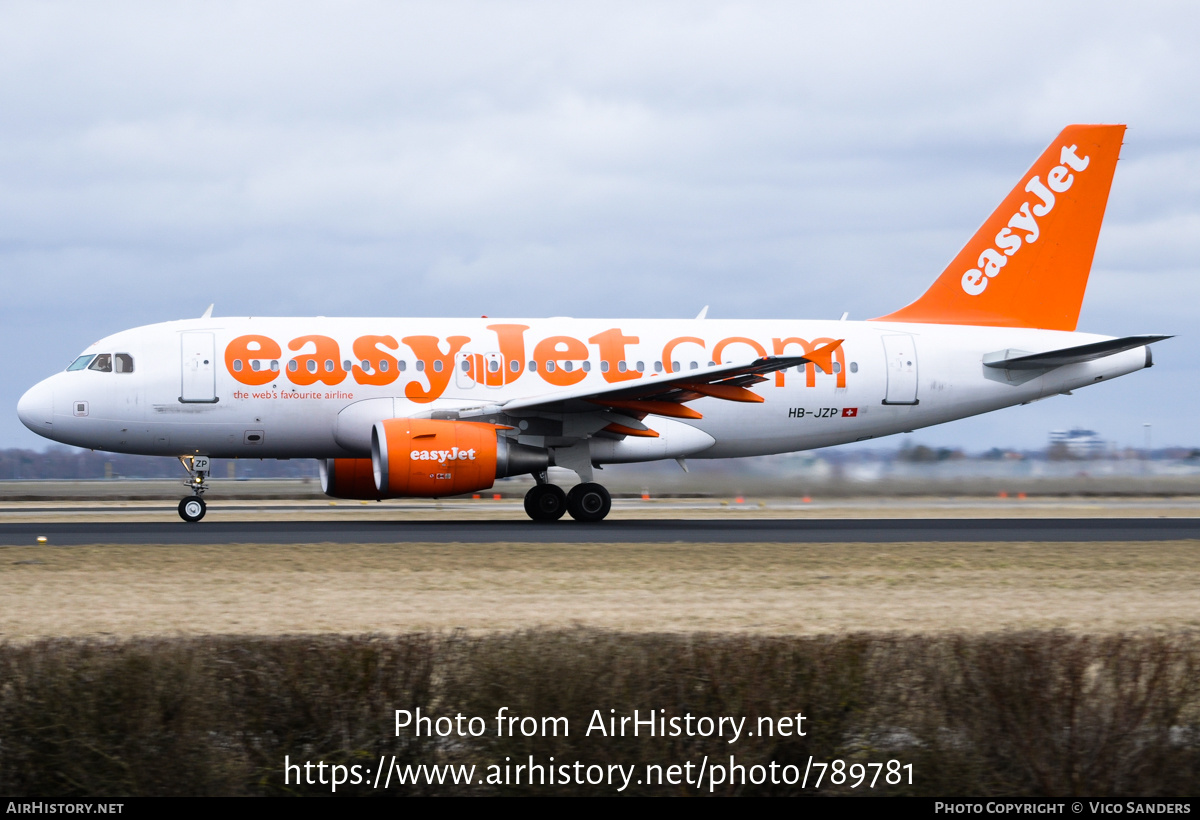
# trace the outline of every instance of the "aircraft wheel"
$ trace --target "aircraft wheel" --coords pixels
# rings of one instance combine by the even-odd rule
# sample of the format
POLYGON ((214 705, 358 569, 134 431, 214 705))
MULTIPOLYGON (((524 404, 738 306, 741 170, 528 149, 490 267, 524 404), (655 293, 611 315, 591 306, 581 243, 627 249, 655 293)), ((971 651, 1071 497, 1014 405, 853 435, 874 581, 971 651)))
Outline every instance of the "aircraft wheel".
POLYGON ((203 499, 198 496, 185 498, 178 504, 178 511, 181 518, 185 521, 191 523, 200 521, 204 516, 206 512, 206 504, 203 499))
POLYGON ((578 521, 585 522, 597 522, 603 520, 611 510, 611 497, 608 491, 603 486, 596 483, 584 483, 572 488, 567 497, 567 509, 571 516, 578 521))
POLYGON ((554 484, 541 484, 533 487, 528 491, 524 499, 524 507, 526 512, 533 521, 555 521, 562 517, 567 509, 567 497, 563 490, 554 484))

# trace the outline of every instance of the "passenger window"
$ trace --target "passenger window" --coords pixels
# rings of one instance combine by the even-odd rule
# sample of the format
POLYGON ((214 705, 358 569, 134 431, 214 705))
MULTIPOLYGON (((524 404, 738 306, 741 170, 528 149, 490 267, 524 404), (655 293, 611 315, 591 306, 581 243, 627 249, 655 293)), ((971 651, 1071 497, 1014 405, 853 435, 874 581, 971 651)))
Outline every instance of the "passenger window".
POLYGON ((470 370, 470 364, 469 360, 465 359, 461 361, 461 371, 465 373, 470 370))
POLYGON ((641 360, 636 363, 636 370, 639 372, 644 372, 644 364, 641 360))
MULTIPOLYGON (((298 364, 297 360, 289 360, 287 367, 290 372, 296 372, 298 369, 298 364)), ((235 367, 240 364, 240 360, 239 362, 235 362, 235 367)))
POLYGON ((270 363, 270 367, 271 371, 276 372, 280 369, 278 360, 272 360, 270 363))
POLYGON ((510 368, 511 372, 516 373, 520 370, 520 365, 518 361, 514 359, 510 361, 510 368))
POLYGON ((582 364, 582 369, 586 372, 590 372, 591 368, 590 361, 584 361, 582 364))
POLYGON ((112 372, 112 354, 98 354, 88 369, 100 372, 112 372))
POLYGON ((379 372, 387 372, 389 368, 389 364, 387 360, 379 360, 379 372))
POLYGON ((435 360, 433 363, 434 372, 441 372, 443 368, 442 360, 435 360))
POLYGON ((122 353, 117 353, 115 356, 115 371, 119 373, 131 373, 134 369, 133 358, 130 354, 122 353))
POLYGON ((624 360, 618 361, 618 372, 627 372, 627 364, 624 360))
POLYGON ((95 354, 86 354, 78 357, 67 369, 68 372, 85 369, 92 360, 95 354))

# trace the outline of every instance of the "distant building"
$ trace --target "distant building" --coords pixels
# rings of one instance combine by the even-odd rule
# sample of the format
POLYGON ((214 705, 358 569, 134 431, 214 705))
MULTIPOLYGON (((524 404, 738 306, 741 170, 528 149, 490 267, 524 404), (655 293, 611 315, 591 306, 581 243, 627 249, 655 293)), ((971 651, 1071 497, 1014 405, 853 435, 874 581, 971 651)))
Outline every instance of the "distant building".
POLYGON ((1051 457, 1062 457, 1083 459, 1100 457, 1106 454, 1107 444, 1095 431, 1078 428, 1068 430, 1051 431, 1049 435, 1049 452, 1051 457))

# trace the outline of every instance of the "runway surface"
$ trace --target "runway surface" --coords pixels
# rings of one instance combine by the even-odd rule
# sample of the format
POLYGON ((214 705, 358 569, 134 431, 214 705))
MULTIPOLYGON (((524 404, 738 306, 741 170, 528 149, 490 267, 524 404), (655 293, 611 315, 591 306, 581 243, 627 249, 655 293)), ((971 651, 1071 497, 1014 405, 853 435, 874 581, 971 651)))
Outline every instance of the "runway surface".
POLYGON ((782 543, 1013 542, 1075 542, 1170 541, 1200 539, 1200 518, 1174 518, 868 519, 762 518, 746 520, 682 519, 611 520, 597 524, 582 524, 568 520, 549 524, 508 520, 333 521, 199 522, 98 522, 0 523, 0 546, 32 545, 42 536, 49 545, 66 546, 88 544, 159 544, 170 545, 252 543, 272 544, 310 543, 782 543))

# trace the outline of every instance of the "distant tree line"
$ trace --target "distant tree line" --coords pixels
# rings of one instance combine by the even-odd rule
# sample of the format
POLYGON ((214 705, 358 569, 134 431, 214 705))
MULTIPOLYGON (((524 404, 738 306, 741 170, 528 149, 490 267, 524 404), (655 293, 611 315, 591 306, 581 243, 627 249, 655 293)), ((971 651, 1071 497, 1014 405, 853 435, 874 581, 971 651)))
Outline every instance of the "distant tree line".
MULTIPOLYGON (((63 447, 51 447, 44 451, 21 449, 0 449, 0 480, 139 478, 181 478, 185 476, 183 469, 174 458, 118 454, 63 447)), ((308 459, 283 460, 267 459, 225 460, 213 459, 213 477, 220 478, 290 478, 315 477, 318 472, 317 460, 308 459)))

